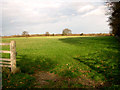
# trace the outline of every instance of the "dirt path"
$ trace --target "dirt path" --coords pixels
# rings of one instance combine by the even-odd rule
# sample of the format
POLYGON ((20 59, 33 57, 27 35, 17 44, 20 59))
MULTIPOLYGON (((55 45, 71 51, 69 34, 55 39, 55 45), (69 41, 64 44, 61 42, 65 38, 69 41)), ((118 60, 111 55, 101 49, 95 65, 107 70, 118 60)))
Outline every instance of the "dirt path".
POLYGON ((35 88, 41 88, 45 86, 49 86, 51 89, 51 87, 54 88, 58 87, 58 88, 64 85, 62 84, 65 84, 64 81, 68 81, 67 82, 68 87, 73 87, 69 85, 71 85, 71 83, 74 84, 82 84, 84 86, 96 88, 96 87, 100 87, 104 85, 104 83, 99 81, 97 82, 93 80, 86 78, 86 76, 82 75, 76 78, 67 78, 61 77, 53 73, 51 73, 44 71, 38 71, 33 75, 36 79, 36 80, 34 84, 35 84, 35 88), (54 81, 54 85, 50 86, 52 81, 53 83, 54 81))
POLYGON ((59 79, 61 78, 59 76, 54 74, 55 73, 51 73, 44 71, 37 71, 34 75, 36 79, 35 86, 36 88, 40 88, 46 85, 50 85, 49 84, 48 80, 49 82, 50 80, 54 82, 59 79))

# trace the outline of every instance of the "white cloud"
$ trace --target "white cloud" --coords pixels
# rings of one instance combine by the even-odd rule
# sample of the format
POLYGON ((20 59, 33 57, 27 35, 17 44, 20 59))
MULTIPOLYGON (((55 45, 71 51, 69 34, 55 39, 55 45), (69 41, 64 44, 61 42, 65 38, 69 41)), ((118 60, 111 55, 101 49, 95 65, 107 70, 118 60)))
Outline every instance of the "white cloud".
POLYGON ((78 9, 78 12, 82 13, 88 11, 92 10, 93 8, 94 10, 94 6, 92 5, 86 5, 88 6, 84 6, 78 9))
POLYGON ((95 16, 100 15, 105 15, 105 6, 99 6, 99 7, 81 16, 84 17, 86 16, 97 15, 95 16))
MULTIPOLYGON (((3 3, 3 22, 3 26, 4 34, 7 35, 8 33, 11 34, 18 34, 24 30, 25 29, 32 33, 36 32, 39 33, 39 32, 41 33, 46 31, 53 32, 60 32, 61 28, 62 29, 66 27, 72 28, 77 30, 77 31, 73 33, 80 32, 79 30, 82 28, 79 26, 83 25, 83 26, 85 25, 81 23, 82 18, 84 17, 97 16, 97 15, 101 16, 105 16, 103 15, 104 13, 103 7, 102 5, 97 6, 92 3, 88 2, 83 2, 80 0, 82 2, 77 1, 76 1, 60 0, 62 1, 55 0, 49 1, 51 0, 11 0, 4 0, 3 3), (46 30, 46 25, 48 27, 46 30), (60 30, 59 31, 55 31, 58 30, 60 30), (44 31, 39 31, 42 30, 44 31)), ((87 19, 83 18, 85 19, 85 22, 89 22, 89 19, 87 19)), ((85 27, 89 26, 90 23, 87 23, 85 27)), ((99 18, 95 18, 98 19, 99 21, 99 18)))

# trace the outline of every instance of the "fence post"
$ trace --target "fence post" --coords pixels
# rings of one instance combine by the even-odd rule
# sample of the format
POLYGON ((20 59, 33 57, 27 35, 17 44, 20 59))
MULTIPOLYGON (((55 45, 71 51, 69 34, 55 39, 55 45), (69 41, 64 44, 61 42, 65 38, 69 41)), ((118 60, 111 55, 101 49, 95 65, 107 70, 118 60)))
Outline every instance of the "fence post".
POLYGON ((10 55, 11 63, 11 72, 14 73, 15 73, 16 69, 16 42, 15 41, 11 41, 10 44, 11 57, 10 55))

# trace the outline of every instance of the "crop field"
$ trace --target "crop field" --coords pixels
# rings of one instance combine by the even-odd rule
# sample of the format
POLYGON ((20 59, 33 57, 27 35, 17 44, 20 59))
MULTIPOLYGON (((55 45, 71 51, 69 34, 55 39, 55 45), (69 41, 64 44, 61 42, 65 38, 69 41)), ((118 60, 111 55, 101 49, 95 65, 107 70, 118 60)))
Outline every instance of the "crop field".
MULTIPOLYGON (((16 44, 17 56, 17 66, 20 70, 15 74, 11 74, 8 68, 3 68, 3 72, 2 76, 3 78, 2 82, 3 84, 3 88, 40 88, 38 87, 45 88, 103 88, 107 89, 120 88, 119 81, 120 83, 120 77, 119 79, 120 73, 120 44, 116 38, 111 36, 89 37, 84 37, 64 36, 56 37, 52 36, 54 37, 34 37, 22 38, 3 38, 2 41, 5 42, 10 42, 11 40, 15 40, 17 45, 16 44), (50 78, 45 78, 48 77, 50 78)), ((2 50, 9 50, 9 46, 4 46, 3 45, 2 50)), ((9 58, 9 54, 3 54, 2 57, 7 58, 9 58)))

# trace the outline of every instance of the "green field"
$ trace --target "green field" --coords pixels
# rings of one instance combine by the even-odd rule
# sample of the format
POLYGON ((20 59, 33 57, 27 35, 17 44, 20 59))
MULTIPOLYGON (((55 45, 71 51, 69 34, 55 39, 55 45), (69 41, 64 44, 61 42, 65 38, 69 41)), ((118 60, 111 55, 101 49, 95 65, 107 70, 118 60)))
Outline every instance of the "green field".
MULTIPOLYGON (((43 71, 53 73, 61 77, 62 78, 55 82, 51 80, 47 80, 46 82, 50 83, 41 87, 48 88, 78 88, 108 88, 120 88, 119 84, 120 80, 119 76, 120 74, 120 67, 119 69, 120 61, 120 44, 115 37, 110 36, 98 37, 64 37, 60 36, 62 37, 38 37, 18 38, 3 38, 2 41, 5 42, 10 42, 11 40, 15 40, 17 44, 17 67, 19 67, 21 71, 13 75, 9 73, 9 71, 5 69, 3 71, 3 87, 5 88, 9 88, 13 87, 18 88, 26 88, 31 87, 29 88, 36 86, 34 85, 35 79, 34 74, 38 72, 43 71)), ((2 50, 9 50, 8 46, 3 46, 2 50)), ((4 55, 1 57, 9 57, 9 55, 2 54, 4 55)))

